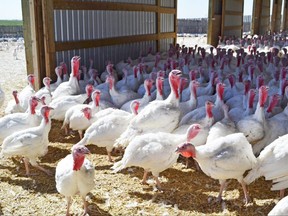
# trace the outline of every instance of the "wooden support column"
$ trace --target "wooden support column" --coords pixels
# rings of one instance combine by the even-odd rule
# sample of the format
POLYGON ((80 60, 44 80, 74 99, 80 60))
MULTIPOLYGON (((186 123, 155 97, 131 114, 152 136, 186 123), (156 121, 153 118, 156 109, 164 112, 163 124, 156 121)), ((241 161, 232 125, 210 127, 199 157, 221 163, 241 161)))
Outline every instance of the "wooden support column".
POLYGON ((177 41, 178 24, 177 18, 177 14, 178 0, 174 0, 174 6, 175 10, 174 19, 174 35, 175 33, 174 38, 174 46, 176 45, 177 41))
POLYGON ((283 18, 283 22, 282 29, 283 31, 287 31, 288 27, 288 0, 284 0, 284 7, 283 18))
POLYGON ((161 6, 161 0, 156 0, 156 4, 158 8, 156 15, 156 30, 157 38, 156 42, 157 52, 160 52, 161 47, 160 46, 161 43, 160 42, 161 25, 161 14, 159 9, 161 6))
POLYGON ((42 0, 43 14, 44 34, 45 57, 46 62, 45 60, 46 75, 50 77, 54 80, 56 80, 56 76, 54 72, 56 65, 56 57, 55 46, 54 25, 54 16, 53 1, 50 1, 42 0))
POLYGON ((209 2, 208 29, 207 42, 212 45, 216 47, 218 44, 219 39, 218 38, 221 34, 222 15, 222 0, 209 0, 209 2))
POLYGON ((262 0, 254 0, 253 3, 252 21, 251 26, 251 31, 252 35, 255 34, 260 34, 260 28, 262 8, 262 0))
POLYGON ((37 79, 35 85, 36 89, 41 88, 43 75, 45 76, 45 60, 44 51, 43 36, 42 31, 43 33, 42 11, 41 0, 22 0, 23 15, 24 25, 26 29, 24 34, 25 46, 25 50, 27 65, 27 70, 29 74, 35 74, 37 79))
POLYGON ((31 25, 30 21, 31 19, 30 4, 29 0, 22 0, 22 5, 23 23, 23 32, 25 44, 25 50, 26 62, 27 74, 32 74, 34 70, 33 69, 33 61, 32 44, 31 29, 31 25))
POLYGON ((281 24, 281 14, 282 4, 282 0, 273 0, 272 16, 271 23, 271 32, 280 32, 281 24))

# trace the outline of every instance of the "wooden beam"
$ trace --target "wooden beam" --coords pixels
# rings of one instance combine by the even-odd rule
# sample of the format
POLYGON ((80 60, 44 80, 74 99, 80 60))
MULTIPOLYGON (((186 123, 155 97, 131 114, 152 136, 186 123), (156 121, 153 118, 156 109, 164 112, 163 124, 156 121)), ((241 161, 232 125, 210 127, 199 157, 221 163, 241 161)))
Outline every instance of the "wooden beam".
POLYGON ((223 30, 225 31, 226 30, 240 30, 241 29, 242 31, 243 26, 241 25, 237 25, 239 26, 223 26, 223 30))
POLYGON ((177 12, 178 4, 178 0, 174 0, 174 7, 175 11, 174 18, 174 42, 173 40, 174 46, 175 46, 177 42, 177 38, 178 26, 177 12))
POLYGON ((208 29, 207 42, 212 45, 216 47, 218 44, 218 36, 222 35, 221 34, 221 30, 222 14, 222 0, 209 0, 208 23, 208 29))
POLYGON ((43 13, 44 33, 44 38, 45 52, 46 58, 45 56, 46 62, 45 60, 46 72, 46 76, 48 76, 54 80, 56 79, 56 75, 55 75, 54 71, 56 64, 55 40, 54 33, 54 18, 53 1, 50 1, 42 0, 43 13))
MULTIPOLYGON (((160 46, 160 41, 159 37, 160 39, 161 27, 161 13, 157 12, 156 13, 156 33, 158 36, 157 40, 156 41, 157 52, 160 52, 161 47, 160 46)), ((158 8, 161 7, 161 0, 156 0, 156 4, 158 8)))
POLYGON ((25 48, 26 64, 27 74, 29 74, 33 73, 33 60, 32 45, 31 28, 31 24, 30 22, 31 18, 30 11, 29 0, 22 0, 22 5, 23 23, 23 33, 25 44, 25 48))
POLYGON ((238 11, 234 11, 226 10, 225 13, 225 15, 229 15, 242 16, 243 13, 238 11))
POLYGON ((134 11, 163 13, 174 14, 176 14, 176 9, 174 8, 162 7, 158 7, 157 5, 137 4, 118 3, 116 2, 91 2, 93 1, 87 2, 79 1, 57 0, 53 0, 54 8, 54 9, 59 10, 102 10, 123 11, 134 11))
POLYGON ((288 27, 287 29, 288 25, 288 0, 284 0, 284 6, 283 19, 283 23, 282 27, 283 31, 287 31, 288 27))
POLYGON ((28 42, 29 45, 31 49, 32 57, 32 71, 29 71, 29 73, 33 73, 37 76, 37 80, 35 84, 35 88, 38 89, 41 87, 42 83, 42 78, 44 74, 45 76, 45 58, 44 53, 43 34, 43 30, 42 11, 41 0, 29 0, 29 9, 30 15, 29 13, 30 18, 29 23, 30 21, 30 29, 29 31, 31 39, 31 43, 28 42))
POLYGON ((58 51, 73 50, 80 49, 97 47, 108 46, 122 44, 132 43, 144 41, 150 41, 159 39, 159 40, 163 39, 172 38, 176 37, 174 32, 171 33, 161 33, 160 35, 156 34, 143 35, 127 36, 120 37, 114 38, 97 39, 91 40, 76 41, 64 42, 55 42, 55 51, 58 52, 58 51))

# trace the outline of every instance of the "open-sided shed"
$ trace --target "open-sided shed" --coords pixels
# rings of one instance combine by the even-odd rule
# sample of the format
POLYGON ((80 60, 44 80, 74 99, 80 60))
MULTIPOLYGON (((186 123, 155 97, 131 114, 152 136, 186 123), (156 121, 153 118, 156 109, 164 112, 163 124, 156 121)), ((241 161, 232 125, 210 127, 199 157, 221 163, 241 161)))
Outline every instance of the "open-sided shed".
MULTIPOLYGON (((94 60, 95 67, 101 71, 105 69, 105 61, 110 60, 115 63, 128 57, 137 58, 141 52, 145 54, 150 46, 153 51, 164 51, 172 44, 176 44, 177 20, 177 0, 63 0, 22 0, 27 68, 28 73, 35 73, 39 78, 38 88, 41 84, 41 80, 45 76, 55 78, 54 67, 62 61, 69 62, 73 55, 79 55, 83 57, 82 64, 88 64, 90 57, 94 60)), ((244 0, 209 0, 208 31, 208 43, 217 46, 218 42, 218 36, 232 36, 241 37, 243 32, 243 10, 244 0)), ((261 35, 269 30, 279 31, 281 27, 281 10, 282 0, 273 0, 272 22, 270 22, 270 0, 254 0, 253 8, 252 33, 261 35)), ((287 0, 285 0, 283 30, 287 25, 287 0)), ((195 2, 191 1, 190 7, 195 2)))

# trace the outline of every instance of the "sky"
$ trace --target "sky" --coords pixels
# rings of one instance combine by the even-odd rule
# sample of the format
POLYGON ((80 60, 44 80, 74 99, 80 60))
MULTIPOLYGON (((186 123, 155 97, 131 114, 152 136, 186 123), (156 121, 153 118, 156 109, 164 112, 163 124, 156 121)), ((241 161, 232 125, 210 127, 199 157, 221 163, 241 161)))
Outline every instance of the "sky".
MULTIPOLYGON (((208 17, 208 4, 209 0, 178 0, 178 18, 201 18, 208 17)), ((9 19, 7 20, 15 19, 22 20, 21 0, 0 0, 1 7, 0 8, 0 19, 9 19)), ((252 13, 253 0, 244 0, 244 15, 251 15, 252 13)))

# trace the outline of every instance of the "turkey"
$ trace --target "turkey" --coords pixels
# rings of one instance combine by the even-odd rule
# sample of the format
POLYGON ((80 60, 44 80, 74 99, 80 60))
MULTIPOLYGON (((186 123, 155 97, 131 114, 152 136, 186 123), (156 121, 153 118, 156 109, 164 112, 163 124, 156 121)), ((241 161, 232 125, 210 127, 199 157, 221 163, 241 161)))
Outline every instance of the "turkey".
POLYGON ((136 93, 134 91, 128 90, 119 91, 115 89, 115 81, 114 77, 109 75, 110 76, 107 76, 106 82, 110 83, 109 84, 109 93, 110 93, 113 104, 118 108, 122 108, 120 107, 125 104, 127 101, 139 98, 140 96, 136 93))
POLYGON ((93 90, 93 86, 91 85, 87 85, 86 88, 86 94, 74 95, 68 95, 57 98, 52 100, 52 102, 48 105, 54 108, 53 112, 51 112, 51 118, 59 121, 63 121, 65 118, 65 114, 68 109, 73 106, 86 103, 86 104, 90 102, 91 98, 91 95, 93 90))
POLYGON ((128 127, 121 135, 116 141, 114 147, 126 147, 133 138, 138 135, 150 132, 155 132, 156 129, 159 132, 172 132, 178 125, 180 116, 179 103, 179 95, 178 91, 179 87, 181 71, 177 70, 172 70, 169 75, 169 82, 171 86, 171 92, 168 98, 162 101, 154 101, 149 103, 130 123, 128 127))
POLYGON ((288 215, 288 196, 286 196, 286 197, 280 200, 276 205, 268 214, 268 216, 275 216, 288 215))
POLYGON ((208 137, 207 138, 207 144, 209 143, 213 143, 214 140, 220 137, 222 137, 226 136, 230 134, 236 133, 237 130, 236 127, 235 123, 231 120, 228 113, 229 109, 229 108, 225 103, 223 106, 224 116, 224 118, 220 121, 217 122, 210 128, 208 137))
POLYGON ((268 96, 268 93, 269 87, 265 86, 261 86, 259 89, 259 98, 256 110, 254 114, 252 115, 247 116, 239 121, 237 124, 237 127, 240 132, 244 133, 244 134, 249 142, 253 143, 258 141, 264 138, 265 134, 265 127, 264 127, 266 123, 264 112, 264 106, 268 96))
MULTIPOLYGON (((139 112, 151 101, 151 89, 153 85, 154 81, 151 79, 146 79, 144 82, 145 89, 146 91, 143 97, 139 99, 137 99, 139 102, 140 103, 139 112)), ((122 105, 121 110, 123 110, 129 112, 131 111, 130 106, 130 104, 135 100, 131 100, 122 105)))
POLYGON ((56 169, 55 178, 57 191, 61 194, 64 195, 67 201, 67 208, 66 215, 70 215, 69 212, 71 204, 71 197, 79 193, 83 200, 84 206, 84 215, 88 214, 88 204, 86 200, 86 195, 94 188, 95 184, 94 177, 95 179, 95 169, 93 165, 89 160, 85 158, 85 155, 91 153, 85 146, 77 145, 72 146, 72 153, 68 155, 64 158, 57 164, 56 169))
POLYGON ((92 94, 93 103, 92 105, 82 104, 75 105, 68 109, 65 114, 65 119, 64 119, 62 128, 66 129, 65 130, 65 134, 67 135, 68 133, 68 129, 69 127, 74 130, 77 130, 79 134, 80 139, 84 138, 83 137, 83 130, 85 130, 94 122, 89 118, 85 117, 85 116, 82 110, 88 107, 90 108, 92 113, 91 114, 92 116, 100 110, 99 104, 101 92, 99 90, 95 90, 92 94))
POLYGON ((51 121, 49 115, 49 113, 52 108, 44 105, 41 109, 41 114, 43 118, 39 126, 34 127, 15 132, 4 139, 2 146, 2 149, 0 155, 5 157, 22 156, 24 162, 26 171, 26 175, 30 176, 29 162, 33 166, 44 172, 50 176, 50 171, 49 171, 37 164, 37 158, 43 156, 47 153, 48 149, 49 140, 48 139, 48 135, 51 128, 51 121))
POLYGON ((71 75, 68 81, 66 82, 61 83, 55 90, 53 93, 53 100, 57 98, 62 97, 68 95, 76 95, 80 94, 80 89, 78 79, 80 63, 80 56, 74 56, 71 60, 71 69, 72 67, 71 75))
POLYGON ((45 96, 45 102, 48 106, 49 104, 52 100, 52 98, 50 86, 51 79, 48 77, 44 77, 43 80, 44 87, 37 91, 35 94, 36 97, 41 98, 44 96, 45 96))
POLYGON ((17 131, 18 131, 32 127, 38 126, 40 123, 39 117, 36 114, 35 110, 38 104, 39 99, 34 96, 32 96, 29 101, 30 106, 29 107, 29 111, 24 113, 17 113, 9 114, 1 118, 0 119, 0 142, 1 142, 8 136, 17 131))
POLYGON ((246 203, 248 203, 250 198, 249 197, 246 185, 243 180, 243 175, 245 171, 250 169, 256 164, 256 159, 253 153, 251 146, 242 133, 236 133, 223 137, 221 137, 215 140, 210 145, 195 146, 190 143, 186 143, 182 144, 175 150, 185 157, 193 157, 198 163, 202 171, 207 175, 215 179, 218 179, 220 183, 220 189, 219 194, 217 199, 220 201, 222 200, 222 194, 226 184, 226 179, 236 179, 242 186, 245 198, 246 203))
MULTIPOLYGON (((93 144, 99 147, 106 147, 107 152, 109 161, 112 162, 111 152, 113 148, 113 145, 115 141, 125 130, 130 122, 138 113, 140 103, 136 100, 130 104, 130 108, 132 113, 126 112, 114 112, 112 111, 108 114, 101 117, 96 114, 95 116, 96 120, 86 131, 84 137, 78 144, 84 145, 89 144, 93 144)), ((106 112, 107 114, 107 109, 106 112)))
POLYGON ((20 105, 18 97, 18 91, 16 90, 15 89, 12 93, 12 94, 14 98, 14 100, 10 100, 7 105, 5 109, 5 113, 6 115, 9 114, 21 112, 25 112, 25 111, 21 105, 20 105))
POLYGON ((31 74, 27 76, 28 84, 18 95, 19 102, 21 107, 26 111, 28 109, 29 103, 29 99, 32 97, 30 96, 34 96, 35 92, 35 85, 34 87, 35 81, 35 76, 32 74, 31 74))
POLYGON ((253 181, 262 176, 264 176, 266 180, 272 180, 273 184, 271 190, 280 190, 280 197, 283 198, 284 196, 285 189, 288 188, 288 171, 286 167, 288 160, 288 134, 280 137, 267 146, 261 151, 259 156, 258 156, 256 165, 252 169, 245 178, 244 181, 248 184, 252 183, 253 181))
POLYGON ((147 185, 147 178, 148 172, 152 172, 152 174, 156 182, 158 189, 161 189, 161 184, 158 178, 159 173, 171 167, 176 162, 179 155, 175 153, 175 149, 179 143, 192 140, 198 135, 199 129, 197 125, 191 125, 187 130, 186 134, 180 135, 162 132, 153 133, 149 133, 138 136, 133 139, 126 149, 122 159, 114 164, 112 168, 114 173, 118 172, 123 169, 127 167, 136 166, 144 168, 144 173, 142 183, 147 185))
POLYGON ((57 78, 56 82, 51 84, 50 87, 51 92, 54 92, 57 87, 62 83, 62 77, 61 79, 62 73, 62 66, 57 66, 55 69, 55 73, 57 77, 57 78))

